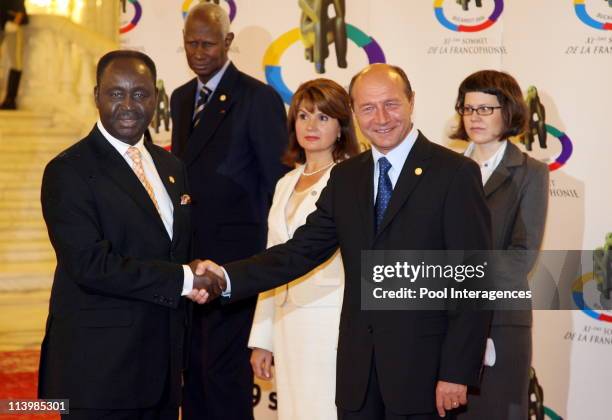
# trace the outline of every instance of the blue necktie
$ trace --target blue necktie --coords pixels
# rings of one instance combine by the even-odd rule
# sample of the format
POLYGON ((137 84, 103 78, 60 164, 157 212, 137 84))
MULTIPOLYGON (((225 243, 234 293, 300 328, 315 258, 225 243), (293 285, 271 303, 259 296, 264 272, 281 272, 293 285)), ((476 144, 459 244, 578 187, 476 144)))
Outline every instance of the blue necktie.
POLYGON ((378 187, 375 205, 375 228, 377 233, 381 224, 392 194, 393 189, 391 181, 388 175, 388 171, 393 167, 385 157, 381 157, 378 161, 379 169, 378 187))

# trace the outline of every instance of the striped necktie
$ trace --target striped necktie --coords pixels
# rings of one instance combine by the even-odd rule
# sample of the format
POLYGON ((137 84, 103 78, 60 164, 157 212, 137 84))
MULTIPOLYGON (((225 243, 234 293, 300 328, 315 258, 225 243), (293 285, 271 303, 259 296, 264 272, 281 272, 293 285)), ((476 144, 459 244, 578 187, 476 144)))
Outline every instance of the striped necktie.
POLYGON ((208 100, 212 92, 208 87, 202 86, 196 106, 193 119, 193 129, 199 124, 203 111, 208 100))
POLYGON ((133 163, 132 168, 138 178, 148 194, 158 212, 160 211, 153 189, 146 177, 142 163, 141 153, 139 149, 133 146, 128 148, 127 153, 133 163))

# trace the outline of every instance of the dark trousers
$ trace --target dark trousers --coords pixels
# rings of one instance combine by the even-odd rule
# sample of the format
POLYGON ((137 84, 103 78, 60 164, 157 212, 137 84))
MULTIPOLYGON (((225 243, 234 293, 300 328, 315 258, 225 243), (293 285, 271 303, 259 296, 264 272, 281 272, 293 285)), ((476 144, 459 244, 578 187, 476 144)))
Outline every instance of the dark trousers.
POLYGON ((70 414, 61 416, 61 419, 72 420, 177 420, 179 416, 179 411, 178 407, 168 408, 135 409, 131 410, 106 410, 84 409, 70 409, 70 414))
POLYGON ((179 408, 172 406, 168 403, 170 393, 169 388, 169 380, 167 380, 159 402, 156 406, 147 408, 115 410, 111 409, 77 409, 70 408, 68 415, 61 415, 61 420, 178 420, 179 416, 179 408))
MULTIPOLYGON (((349 411, 338 407, 338 420, 441 420, 436 412, 417 414, 405 415, 393 413, 385 406, 380 390, 375 361, 374 356, 372 359, 369 379, 364 402, 361 408, 356 411, 349 411)), ((447 413, 445 419, 454 419, 454 415, 447 413)))
POLYGON ((194 307, 193 325, 188 368, 184 375, 182 420, 253 420, 253 374, 250 362, 250 350, 247 345, 252 322, 255 299, 222 307, 218 300, 209 304, 194 307))
POLYGON ((480 389, 468 392, 468 406, 461 409, 462 413, 458 415, 458 420, 478 420, 482 419, 509 420, 525 420, 528 415, 528 403, 529 369, 531 365, 532 347, 532 331, 530 327, 522 326, 502 326, 493 325, 490 335, 494 342, 496 353, 496 361, 493 367, 484 367, 480 389))

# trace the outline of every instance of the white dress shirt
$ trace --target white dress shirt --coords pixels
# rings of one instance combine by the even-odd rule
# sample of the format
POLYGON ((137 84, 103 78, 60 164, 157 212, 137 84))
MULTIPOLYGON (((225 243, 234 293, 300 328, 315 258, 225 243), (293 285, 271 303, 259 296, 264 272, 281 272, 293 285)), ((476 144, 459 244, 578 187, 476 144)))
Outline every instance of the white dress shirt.
MULTIPOLYGON (((484 186, 497 167, 501 161, 504 155, 506 148, 507 144, 507 140, 503 140, 501 145, 493 156, 486 161, 481 164, 478 162, 481 171, 482 181, 483 186, 484 186)), ((473 143, 471 141, 463 155, 474 160, 473 155, 476 145, 473 143)))
MULTIPOLYGON (((153 190, 159 209, 160 216, 170 239, 173 237, 173 215, 174 207, 167 191, 158 173, 151 155, 145 147, 143 137, 134 145, 140 152, 142 165, 147 179, 153 190)), ((130 145, 112 136, 104 127, 100 120, 98 120, 97 127, 105 138, 117 151, 132 169, 134 163, 127 153, 127 151, 130 145)), ((184 277, 182 296, 187 294, 193 289, 193 273, 188 265, 183 265, 184 277)))

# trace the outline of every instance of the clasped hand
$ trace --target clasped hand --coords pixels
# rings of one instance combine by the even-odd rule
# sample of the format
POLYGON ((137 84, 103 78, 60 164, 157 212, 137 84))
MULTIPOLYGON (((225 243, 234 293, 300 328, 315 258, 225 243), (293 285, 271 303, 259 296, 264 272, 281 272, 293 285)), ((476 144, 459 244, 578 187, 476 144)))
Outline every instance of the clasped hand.
POLYGON ((188 264, 194 274, 193 289, 186 297, 200 305, 213 300, 220 296, 227 289, 227 284, 224 273, 220 266, 209 260, 204 261, 197 259, 188 264))

